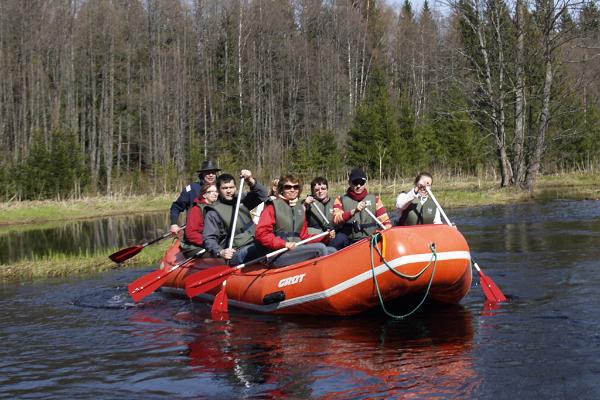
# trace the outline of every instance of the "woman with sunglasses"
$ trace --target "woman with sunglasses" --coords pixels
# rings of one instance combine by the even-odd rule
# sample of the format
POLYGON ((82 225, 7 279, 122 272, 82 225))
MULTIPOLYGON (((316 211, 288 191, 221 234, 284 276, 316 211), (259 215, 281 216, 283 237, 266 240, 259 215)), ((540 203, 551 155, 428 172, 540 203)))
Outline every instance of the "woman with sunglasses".
MULTIPOLYGON (((272 262, 273 267, 280 267, 333 253, 336 249, 329 249, 323 243, 309 243, 299 246, 295 243, 313 236, 308 232, 304 205, 298 200, 303 186, 299 179, 293 175, 289 174, 281 177, 278 183, 277 196, 274 200, 268 200, 267 204, 260 217, 255 236, 256 243, 263 248, 265 252, 286 248, 290 251, 283 253, 272 262)), ((333 230, 328 237, 332 238, 336 236, 333 230)), ((318 242, 325 238, 314 239, 318 242)))
POLYGON ((195 200, 188 212, 186 226, 184 232, 184 236, 180 246, 185 256, 188 257, 203 249, 204 241, 203 233, 204 229, 204 207, 207 205, 212 204, 218 199, 218 193, 216 185, 213 183, 205 183, 200 190, 200 194, 195 200))
POLYGON ((379 224, 366 212, 362 212, 366 207, 387 229, 392 226, 386 210, 381 201, 380 197, 369 193, 366 185, 367 181, 365 173, 359 168, 353 168, 349 175, 349 187, 345 195, 338 197, 334 203, 333 222, 342 226, 341 232, 347 235, 352 243, 372 235, 379 228, 379 224))

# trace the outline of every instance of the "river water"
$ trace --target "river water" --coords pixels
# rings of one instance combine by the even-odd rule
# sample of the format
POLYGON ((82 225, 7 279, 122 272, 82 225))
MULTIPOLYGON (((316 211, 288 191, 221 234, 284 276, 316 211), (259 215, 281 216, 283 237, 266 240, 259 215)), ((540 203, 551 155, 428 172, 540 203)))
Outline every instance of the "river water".
POLYGON ((17 225, 0 227, 0 264, 8 264, 19 260, 59 253, 73 255, 92 254, 107 248, 116 248, 125 247, 143 242, 160 236, 165 233, 168 226, 168 215, 165 211, 160 213, 149 213, 134 215, 122 215, 99 219, 85 220, 76 220, 66 223, 51 223, 46 226, 21 226, 17 225))
POLYGON ((350 318, 281 317, 254 315, 232 310, 229 321, 212 321, 209 305, 156 293, 137 306, 130 302, 125 286, 133 280, 151 269, 117 270, 92 276, 6 285, 0 293, 0 336, 2 340, 0 363, 0 397, 7 398, 183 399, 292 398, 339 399, 472 398, 495 399, 545 398, 550 399, 600 399, 600 324, 599 320, 600 280, 598 236, 600 231, 600 201, 556 201, 447 211, 470 243, 473 258, 512 300, 496 308, 486 305, 477 278, 470 294, 456 307, 429 305, 407 320, 394 321, 378 311, 350 318))

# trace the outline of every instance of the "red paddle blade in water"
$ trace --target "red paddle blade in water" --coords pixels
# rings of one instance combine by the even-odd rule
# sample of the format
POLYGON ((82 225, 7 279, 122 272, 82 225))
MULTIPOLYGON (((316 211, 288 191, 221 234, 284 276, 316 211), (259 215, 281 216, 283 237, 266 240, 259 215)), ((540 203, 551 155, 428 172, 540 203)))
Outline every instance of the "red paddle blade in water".
POLYGON ((228 299, 226 291, 226 280, 224 280, 220 290, 216 296, 213 303, 211 311, 212 317, 217 320, 222 320, 223 314, 228 313, 228 299))
POLYGON ((228 277, 230 275, 237 270, 237 268, 224 265, 220 265, 207 270, 198 272, 187 277, 185 281, 186 294, 191 298, 208 291, 223 283, 228 277))
POLYGON ((130 284, 128 286, 128 291, 135 302, 141 301, 143 299, 154 292, 164 284, 169 274, 176 269, 179 265, 174 268, 170 268, 169 270, 158 270, 150 273, 139 278, 130 284))
POLYGON ((507 299, 499 287, 495 283, 491 278, 484 274, 480 268, 477 263, 473 263, 476 269, 480 276, 480 281, 482 289, 487 300, 491 302, 503 302, 507 301, 507 299))
POLYGON ((137 245, 124 249, 120 250, 110 255, 109 258, 113 261, 117 263, 121 263, 131 258, 141 252, 145 246, 141 245, 137 245))

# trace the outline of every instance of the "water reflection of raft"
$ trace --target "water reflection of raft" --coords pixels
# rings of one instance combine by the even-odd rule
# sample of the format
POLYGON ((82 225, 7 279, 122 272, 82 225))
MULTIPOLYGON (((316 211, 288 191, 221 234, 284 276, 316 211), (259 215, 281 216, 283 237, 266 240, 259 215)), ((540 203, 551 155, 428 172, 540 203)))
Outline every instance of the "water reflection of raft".
MULTIPOLYGON (((226 287, 230 306, 266 313, 321 315, 354 315, 379 305, 381 299, 386 302, 400 299, 406 296, 427 294, 428 298, 445 303, 457 303, 468 293, 472 279, 469 248, 464 238, 457 229, 444 225, 423 225, 412 227, 396 227, 380 233, 376 240, 365 239, 331 255, 272 270, 263 264, 255 264, 236 272, 228 278, 226 287)), ((190 273, 223 264, 222 260, 207 258, 196 259, 190 268, 180 268, 172 273, 164 288, 168 291, 182 291, 185 277, 190 273)), ((185 260, 176 241, 166 253, 161 265, 164 269, 185 260)), ((211 301, 220 287, 198 297, 211 301)))

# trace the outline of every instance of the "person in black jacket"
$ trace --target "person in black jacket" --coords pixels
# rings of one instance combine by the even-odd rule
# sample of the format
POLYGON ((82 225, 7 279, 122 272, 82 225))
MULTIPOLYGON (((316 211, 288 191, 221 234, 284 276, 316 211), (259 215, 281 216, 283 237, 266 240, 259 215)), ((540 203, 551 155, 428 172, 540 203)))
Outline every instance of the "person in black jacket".
POLYGON ((200 190, 205 183, 216 183, 217 172, 222 170, 211 160, 205 160, 202 164, 200 169, 196 171, 199 175, 199 181, 191 183, 184 188, 177 199, 172 204, 170 210, 170 219, 171 223, 170 230, 173 235, 177 235, 181 229, 179 225, 179 216, 182 212, 186 211, 193 205, 194 201, 200 194, 200 190))

